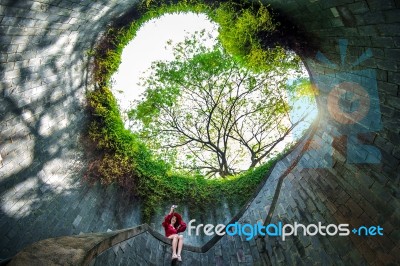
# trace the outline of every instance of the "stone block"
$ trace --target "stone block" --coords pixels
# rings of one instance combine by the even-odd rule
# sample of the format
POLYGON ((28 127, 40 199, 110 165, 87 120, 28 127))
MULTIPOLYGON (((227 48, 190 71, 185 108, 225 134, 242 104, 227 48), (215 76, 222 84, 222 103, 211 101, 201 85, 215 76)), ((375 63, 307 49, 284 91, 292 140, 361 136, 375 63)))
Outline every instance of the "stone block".
POLYGON ((350 250, 348 254, 346 256, 345 261, 350 264, 366 264, 366 262, 362 256, 358 251, 353 249, 354 250, 350 250))
POLYGON ((1 25, 6 26, 16 26, 18 21, 20 20, 16 17, 4 16, 1 21, 1 25))
POLYGON ((396 8, 394 1, 390 0, 381 0, 383 1, 375 0, 366 0, 371 11, 372 10, 387 10, 396 8))
POLYGON ((373 47, 388 48, 392 48, 394 43, 394 39, 391 37, 384 37, 376 36, 372 38, 371 39, 372 45, 373 47))
POLYGON ((354 200, 350 198, 346 203, 346 205, 349 209, 352 217, 359 217, 363 212, 363 210, 361 208, 354 200))
POLYGON ((389 106, 398 110, 400 110, 400 97, 398 96, 386 96, 386 99, 389 106))
MULTIPOLYGON (((387 82, 378 81, 378 89, 383 91, 384 93, 389 95, 396 96, 398 95, 398 84, 387 82)), ((381 109, 385 107, 383 104, 381 107, 381 109)))
POLYGON ((355 1, 349 0, 327 0, 325 1, 321 1, 320 3, 322 7, 323 8, 325 9, 334 7, 346 4, 352 3, 355 1))
POLYGON ((391 10, 387 10, 383 11, 384 18, 386 23, 396 23, 400 22, 399 10, 397 9, 393 9, 391 10))
POLYGON ((376 59, 375 61, 377 65, 378 69, 389 71, 397 71, 398 69, 398 65, 397 61, 394 60, 396 59, 385 59, 387 60, 381 59, 376 59))
POLYGON ((378 135, 375 139, 374 144, 378 147, 383 150, 387 153, 389 154, 393 151, 394 145, 378 135))
POLYGON ((386 48, 385 50, 385 54, 387 58, 394 59, 399 59, 400 57, 400 49, 386 48))
POLYGON ((377 30, 379 34, 377 35, 379 36, 388 37, 392 36, 392 37, 396 36, 400 36, 400 32, 398 31, 399 23, 387 23, 385 24, 380 24, 376 25, 377 30))
POLYGON ((362 16, 364 20, 367 25, 374 25, 382 23, 385 23, 384 15, 383 15, 382 11, 376 11, 372 12, 369 12, 362 15, 362 16))
MULTIPOLYGON (((376 76, 377 74, 376 78, 378 81, 382 81, 387 82, 388 80, 388 71, 380 69, 376 69, 376 76)), ((389 82, 391 82, 390 80, 389 82)))
POLYGON ((370 11, 368 5, 365 1, 358 1, 356 2, 347 4, 347 8, 354 14, 362 14, 366 13, 370 11))

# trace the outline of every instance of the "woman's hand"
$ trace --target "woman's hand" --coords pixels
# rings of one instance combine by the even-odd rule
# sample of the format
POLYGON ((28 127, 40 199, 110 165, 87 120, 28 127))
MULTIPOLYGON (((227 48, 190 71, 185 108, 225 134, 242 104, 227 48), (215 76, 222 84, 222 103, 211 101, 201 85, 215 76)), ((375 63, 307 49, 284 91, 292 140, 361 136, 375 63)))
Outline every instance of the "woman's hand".
POLYGON ((175 208, 178 207, 176 205, 172 205, 170 210, 169 214, 173 213, 175 208))

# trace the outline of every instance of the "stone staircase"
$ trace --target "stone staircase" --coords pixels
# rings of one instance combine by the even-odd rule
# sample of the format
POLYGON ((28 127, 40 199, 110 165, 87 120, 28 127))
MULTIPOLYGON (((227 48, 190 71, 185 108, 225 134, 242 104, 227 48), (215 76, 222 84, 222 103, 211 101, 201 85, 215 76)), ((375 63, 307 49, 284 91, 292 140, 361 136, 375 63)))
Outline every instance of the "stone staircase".
MULTIPOLYGON (((137 227, 104 233, 86 234, 48 239, 37 242, 23 249, 12 259, 9 265, 20 265, 28 262, 34 262, 38 264, 54 264, 93 265, 171 265, 171 241, 145 223, 137 227)), ((267 249, 267 243, 273 240, 256 237, 248 241, 244 236, 226 236, 215 236, 203 246, 199 247, 185 245, 182 254, 183 262, 179 262, 180 265, 276 265, 280 263, 281 256, 269 256, 275 252, 267 249)), ((253 197, 229 223, 237 222, 254 224, 258 222, 267 223, 272 217, 281 188, 283 179, 296 167, 304 151, 309 144, 308 140, 315 132, 316 126, 314 126, 285 158, 277 162, 268 175, 265 181, 255 193, 253 197)), ((173 264, 179 264, 175 260, 173 264)))

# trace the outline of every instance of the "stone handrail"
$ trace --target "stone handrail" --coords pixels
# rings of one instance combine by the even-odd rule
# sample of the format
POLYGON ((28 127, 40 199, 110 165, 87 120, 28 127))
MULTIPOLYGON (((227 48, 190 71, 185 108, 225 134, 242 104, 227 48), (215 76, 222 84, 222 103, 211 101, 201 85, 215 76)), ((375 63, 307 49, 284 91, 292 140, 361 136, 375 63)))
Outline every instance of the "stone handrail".
POLYGON ((93 258, 109 248, 125 240, 133 237, 147 231, 150 227, 146 224, 143 224, 136 227, 112 232, 83 234, 74 236, 67 236, 47 239, 36 242, 20 251, 7 265, 88 265, 93 258))
MULTIPOLYGON (((147 224, 143 224, 135 227, 111 232, 101 233, 93 233, 71 236, 67 236, 47 239, 36 242, 20 251, 7 265, 89 265, 91 261, 101 253, 123 241, 127 240, 143 233, 148 232, 160 241, 169 245, 171 244, 170 240, 158 232, 154 230, 147 224)), ((184 245, 184 250, 201 253, 205 252, 204 247, 197 247, 189 245, 184 245)))

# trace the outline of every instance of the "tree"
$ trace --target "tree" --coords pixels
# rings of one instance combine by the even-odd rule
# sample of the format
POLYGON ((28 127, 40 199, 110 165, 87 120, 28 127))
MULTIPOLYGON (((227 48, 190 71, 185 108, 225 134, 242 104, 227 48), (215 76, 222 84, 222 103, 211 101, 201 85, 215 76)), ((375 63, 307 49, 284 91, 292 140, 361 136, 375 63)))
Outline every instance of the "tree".
POLYGON ((285 87, 289 78, 301 74, 300 60, 294 54, 287 52, 274 59, 270 64, 270 72, 255 73, 245 68, 231 56, 224 51, 220 44, 216 44, 211 50, 198 42, 198 38, 205 38, 203 33, 186 38, 184 42, 177 44, 174 48, 175 60, 168 62, 157 61, 153 64, 150 76, 141 84, 147 87, 143 99, 128 115, 133 120, 142 139, 163 158, 175 165, 176 169, 189 170, 209 176, 226 177, 256 166, 264 161, 279 143, 283 141, 301 121, 291 121, 290 112, 292 107, 287 103, 285 87))

